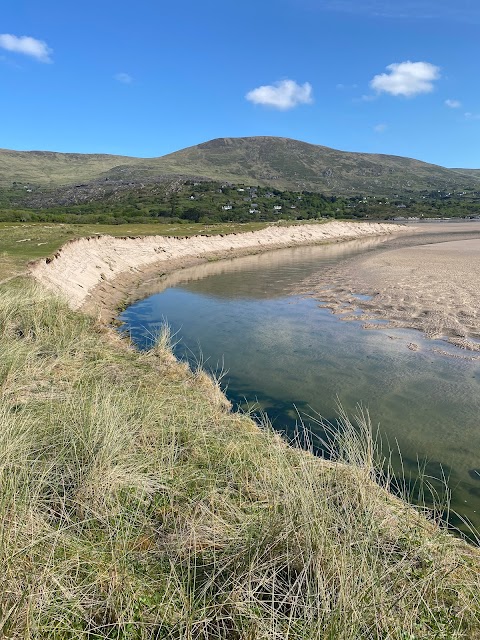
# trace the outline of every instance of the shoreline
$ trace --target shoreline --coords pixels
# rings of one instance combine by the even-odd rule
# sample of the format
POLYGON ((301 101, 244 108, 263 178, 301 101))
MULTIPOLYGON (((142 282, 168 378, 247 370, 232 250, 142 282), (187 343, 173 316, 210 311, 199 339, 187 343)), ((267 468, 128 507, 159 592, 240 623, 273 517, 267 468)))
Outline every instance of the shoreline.
POLYGON ((480 352, 480 234, 480 225, 476 223, 459 223, 455 228, 432 226, 416 237, 395 239, 374 252, 353 257, 299 284, 296 293, 317 299, 321 304, 346 321, 361 320, 365 329, 409 328, 419 330, 428 338, 443 340, 457 347, 473 352, 480 352), (361 316, 354 310, 362 310, 361 316))
POLYGON ((71 308, 81 310, 107 323, 115 320, 119 306, 125 306, 147 295, 154 282, 158 285, 162 277, 171 272, 207 262, 289 247, 347 241, 365 237, 415 234, 417 229, 386 223, 335 222, 281 227, 276 226, 258 231, 216 236, 195 236, 188 238, 153 236, 133 238, 115 238, 111 236, 104 236, 78 239, 64 245, 53 257, 35 262, 29 268, 34 278, 49 289, 64 295, 71 308))

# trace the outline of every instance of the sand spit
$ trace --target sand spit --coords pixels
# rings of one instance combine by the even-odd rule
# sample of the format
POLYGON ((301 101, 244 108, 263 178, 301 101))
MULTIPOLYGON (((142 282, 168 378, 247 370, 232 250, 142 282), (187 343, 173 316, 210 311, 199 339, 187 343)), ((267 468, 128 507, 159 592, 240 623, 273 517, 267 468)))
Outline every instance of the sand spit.
POLYGON ((480 352, 480 223, 454 223, 439 225, 419 225, 421 234, 414 237, 402 237, 385 244, 378 250, 349 259, 316 277, 301 283, 297 292, 315 296, 326 306, 346 320, 363 320, 365 329, 397 327, 417 328, 430 338, 443 339, 459 347, 473 351, 480 352), (360 317, 353 313, 359 309, 363 311, 360 317))
POLYGON ((152 236, 132 238, 116 238, 109 236, 92 237, 75 240, 63 246, 54 257, 39 261, 31 266, 32 275, 48 288, 64 295, 73 309, 83 307, 90 311, 100 311, 106 308, 111 310, 113 302, 118 304, 123 295, 131 288, 140 284, 144 276, 154 268, 164 273, 210 259, 292 246, 354 239, 367 236, 412 232, 411 228, 385 223, 355 223, 335 221, 323 224, 313 224, 284 227, 272 226, 259 231, 237 234, 206 236, 195 236, 187 238, 152 236))

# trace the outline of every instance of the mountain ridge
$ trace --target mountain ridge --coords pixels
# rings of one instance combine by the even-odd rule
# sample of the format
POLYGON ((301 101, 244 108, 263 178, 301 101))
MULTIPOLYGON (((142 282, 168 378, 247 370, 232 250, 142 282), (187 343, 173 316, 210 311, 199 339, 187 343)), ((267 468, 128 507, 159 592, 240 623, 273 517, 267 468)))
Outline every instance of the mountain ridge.
POLYGON ((230 137, 216 138, 160 157, 143 158, 109 154, 84 154, 49 151, 20 151, 0 149, 0 186, 11 187, 14 182, 49 187, 62 186, 97 180, 114 180, 138 183, 144 180, 155 181, 156 177, 175 176, 201 176, 206 179, 275 187, 279 189, 308 190, 334 194, 387 194, 429 191, 480 190, 480 169, 452 169, 401 156, 358 152, 348 152, 285 137, 253 136, 234 138, 230 137))

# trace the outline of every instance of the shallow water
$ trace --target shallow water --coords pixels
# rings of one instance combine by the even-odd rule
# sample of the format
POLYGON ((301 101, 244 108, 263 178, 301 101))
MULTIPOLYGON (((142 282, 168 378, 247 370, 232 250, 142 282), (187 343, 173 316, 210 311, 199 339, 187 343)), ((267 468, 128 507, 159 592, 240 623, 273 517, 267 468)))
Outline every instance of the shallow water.
MULTIPOLYGON (((480 528, 480 362, 447 357, 432 351, 435 347, 462 357, 465 353, 443 342, 424 339, 418 332, 402 329, 364 330, 361 320, 345 322, 311 298, 305 299, 293 294, 296 285, 325 266, 362 251, 374 250, 385 240, 377 238, 336 245, 294 248, 202 265, 171 274, 165 282, 165 290, 131 306, 120 316, 136 343, 146 349, 164 321, 168 322, 179 341, 175 349, 177 357, 200 363, 211 371, 225 373, 223 380, 227 395, 234 403, 265 411, 277 429, 291 433, 300 419, 315 432, 322 433, 314 418, 319 414, 330 420, 336 419, 338 400, 351 416, 359 402, 368 409, 373 423, 393 451, 401 450, 406 477, 415 481, 420 465, 431 476, 447 476, 453 496, 453 508, 480 528), (416 352, 407 348, 412 342, 420 348, 416 352)), ((462 522, 452 515, 451 522, 460 527, 462 522)), ((398 456, 394 452, 393 461, 399 471, 398 456)))

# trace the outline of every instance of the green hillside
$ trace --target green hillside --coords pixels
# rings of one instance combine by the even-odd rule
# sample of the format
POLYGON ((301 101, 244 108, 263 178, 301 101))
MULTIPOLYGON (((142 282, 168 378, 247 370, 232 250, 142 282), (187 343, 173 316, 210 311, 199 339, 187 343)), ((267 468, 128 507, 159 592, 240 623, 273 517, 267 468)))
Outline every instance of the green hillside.
POLYGON ((480 169, 467 169, 457 168, 453 170, 463 175, 470 177, 478 178, 480 181, 480 169))
POLYGON ((460 174, 449 169, 407 158, 395 156, 345 152, 284 138, 268 137, 221 138, 179 151, 147 163, 141 163, 131 170, 147 174, 159 170, 163 173, 200 174, 211 178, 273 186, 282 189, 309 190, 340 194, 365 193, 402 193, 409 191, 449 190, 480 187, 480 176, 460 174))
POLYGON ((71 184, 77 182, 93 180, 106 171, 121 164, 134 164, 138 160, 134 158, 103 154, 84 154, 37 151, 16 151, 0 149, 0 186, 9 187, 15 182, 47 186, 53 186, 71 184))
POLYGON ((54 186, 96 180, 140 182, 144 180, 152 182, 169 175, 195 176, 224 181, 274 187, 281 189, 320 191, 326 193, 350 195, 361 193, 370 194, 398 194, 433 191, 480 190, 480 170, 454 170, 398 156, 345 152, 285 138, 271 137, 250 137, 246 138, 221 138, 207 142, 158 158, 144 159, 119 156, 68 154, 44 152, 26 152, 0 151, 0 186, 11 187, 13 182, 22 182, 35 185, 54 186))

